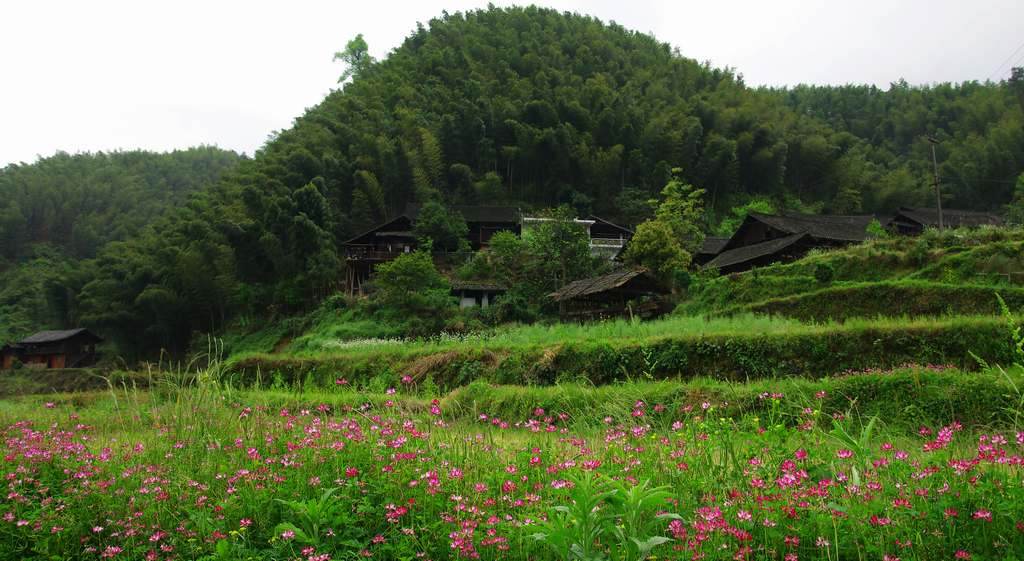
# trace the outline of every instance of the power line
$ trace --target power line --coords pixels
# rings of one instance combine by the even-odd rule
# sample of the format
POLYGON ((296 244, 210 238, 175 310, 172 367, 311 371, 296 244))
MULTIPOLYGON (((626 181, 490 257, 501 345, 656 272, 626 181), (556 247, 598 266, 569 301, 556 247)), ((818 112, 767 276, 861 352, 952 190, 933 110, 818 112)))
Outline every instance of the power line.
MULTIPOLYGON (((1022 42, 990 75, 986 80, 987 81, 1000 72, 1006 64, 1024 48, 1024 42, 1022 42)), ((1023 58, 1018 60, 1018 64, 1022 60, 1024 60, 1024 56, 1023 58)))
POLYGON ((1024 54, 1022 54, 1020 58, 1018 58, 1016 62, 1012 64, 1010 68, 1017 67, 1021 66, 1022 63, 1024 63, 1024 54))

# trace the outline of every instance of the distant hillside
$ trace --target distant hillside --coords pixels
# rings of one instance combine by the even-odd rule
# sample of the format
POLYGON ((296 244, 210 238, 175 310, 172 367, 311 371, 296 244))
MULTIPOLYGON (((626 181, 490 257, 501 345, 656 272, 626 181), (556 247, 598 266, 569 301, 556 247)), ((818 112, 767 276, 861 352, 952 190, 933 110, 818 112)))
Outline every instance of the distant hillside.
POLYGON ((61 319, 51 304, 61 301, 59 284, 54 287, 54 302, 47 301, 47 283, 72 269, 78 260, 93 257, 107 243, 130 237, 165 213, 167 209, 184 204, 190 194, 219 180, 223 173, 237 164, 241 157, 233 152, 212 147, 200 147, 163 154, 140 151, 71 155, 60 153, 31 164, 13 164, 0 169, 0 343, 18 337, 36 329, 59 326, 61 319))
POLYGON ((658 39, 589 17, 532 8, 494 8, 444 16, 419 27, 383 61, 360 68, 351 82, 305 113, 258 152, 254 160, 180 212, 109 251, 64 284, 70 318, 99 327, 137 355, 185 347, 196 333, 216 331, 233 318, 305 310, 336 288, 343 269, 339 242, 394 214, 408 202, 438 199, 451 203, 516 204, 528 209, 570 204, 580 215, 595 214, 632 225, 651 213, 645 201, 665 186, 671 168, 682 167, 682 179, 705 189, 710 223, 755 198, 772 199, 777 207, 852 213, 890 210, 892 205, 928 202, 930 178, 921 135, 940 136, 944 170, 970 168, 970 179, 944 185, 951 201, 970 208, 996 209, 1008 202, 1013 179, 1024 166, 1024 120, 1009 83, 918 88, 897 84, 888 91, 848 89, 752 90, 734 72, 689 60, 658 39))

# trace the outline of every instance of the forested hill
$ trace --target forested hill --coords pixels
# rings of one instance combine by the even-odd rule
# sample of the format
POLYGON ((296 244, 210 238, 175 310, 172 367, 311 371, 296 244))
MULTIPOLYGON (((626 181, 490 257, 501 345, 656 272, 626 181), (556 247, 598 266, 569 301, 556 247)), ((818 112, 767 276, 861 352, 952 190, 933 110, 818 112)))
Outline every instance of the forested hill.
MULTIPOLYGON (((1024 121, 1020 115, 1024 103, 1024 72, 1015 68, 1015 79, 998 84, 961 83, 914 88, 901 79, 884 91, 872 86, 801 86, 774 92, 796 112, 825 121, 839 134, 847 132, 865 141, 867 159, 877 167, 881 179, 861 188, 863 208, 869 211, 884 212, 909 201, 930 197, 920 189, 931 185, 932 164, 930 146, 922 137, 927 134, 939 141, 937 152, 944 192, 944 203, 956 208, 998 210, 1010 200, 1015 177, 1024 169, 1024 121)), ((808 138, 800 144, 812 153, 834 149, 825 138, 808 138)))
POLYGON ((418 28, 381 63, 357 53, 353 80, 308 111, 217 186, 136 237, 112 246, 66 279, 66 322, 91 324, 119 341, 126 356, 166 349, 180 352, 194 334, 218 329, 233 318, 302 309, 336 288, 343 264, 340 241, 392 215, 407 202, 440 199, 451 203, 516 204, 529 208, 570 204, 577 209, 634 224, 651 211, 644 201, 663 188, 673 167, 682 168, 682 179, 706 190, 711 222, 755 198, 772 200, 776 206, 838 212, 889 211, 893 205, 927 203, 930 180, 922 134, 938 135, 950 201, 961 207, 994 209, 1009 201, 1013 178, 1024 166, 1024 120, 1010 83, 862 91, 855 88, 757 90, 746 87, 736 74, 687 59, 652 37, 586 17, 532 7, 484 10, 444 16, 418 28), (969 180, 959 181, 951 167, 958 165, 969 180))
POLYGON ((108 242, 131 237, 170 208, 184 203, 190 194, 216 183, 225 171, 238 163, 240 157, 233 152, 211 147, 199 147, 162 154, 139 151, 71 155, 62 152, 29 164, 13 164, 0 169, 0 343, 42 328, 59 327, 63 321, 52 313, 45 289, 47 281, 60 278, 74 268, 77 260, 94 257, 108 242))
POLYGON ((224 172, 240 160, 236 153, 214 147, 197 147, 168 153, 132 151, 72 155, 61 153, 27 164, 12 164, 0 169, 0 258, 14 261, 30 252, 33 245, 45 243, 57 247, 73 258, 93 257, 105 243, 131 236, 170 207, 181 205, 192 192, 215 183, 224 172))

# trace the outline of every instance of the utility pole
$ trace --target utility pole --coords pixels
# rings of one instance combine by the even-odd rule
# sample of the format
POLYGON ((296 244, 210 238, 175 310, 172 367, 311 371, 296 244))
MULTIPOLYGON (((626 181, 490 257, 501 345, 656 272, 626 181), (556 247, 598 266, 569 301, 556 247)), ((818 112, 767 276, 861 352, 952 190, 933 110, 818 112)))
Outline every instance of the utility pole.
POLYGON ((931 136, 927 136, 926 139, 930 143, 933 162, 934 184, 936 199, 938 219, 938 228, 940 231, 944 229, 943 213, 942 209, 940 187, 940 183, 937 163, 936 150, 936 146, 939 142, 937 139, 931 136))

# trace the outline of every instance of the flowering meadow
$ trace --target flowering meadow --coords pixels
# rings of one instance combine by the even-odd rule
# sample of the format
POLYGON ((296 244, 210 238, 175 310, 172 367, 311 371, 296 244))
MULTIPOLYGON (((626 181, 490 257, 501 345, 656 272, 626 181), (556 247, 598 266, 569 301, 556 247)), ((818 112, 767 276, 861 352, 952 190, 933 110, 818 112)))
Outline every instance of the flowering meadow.
POLYGON ((573 410, 527 409, 515 419, 455 408, 447 401, 391 389, 371 400, 352 390, 330 403, 295 394, 282 406, 258 392, 213 387, 53 396, 0 403, 4 490, 0 505, 0 559, 266 559, 316 561, 362 559, 537 559, 624 560, 657 559, 904 560, 1024 558, 1024 434, 1011 426, 966 428, 961 423, 906 428, 844 409, 829 410, 827 390, 815 391, 795 414, 783 414, 783 393, 763 392, 760 414, 728 415, 728 403, 700 399, 668 405, 640 400, 621 403, 616 414, 601 416, 584 407, 573 410))

